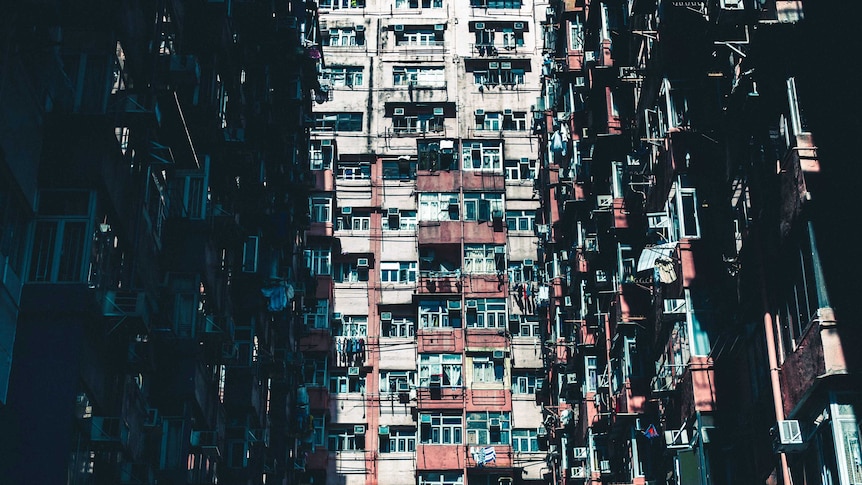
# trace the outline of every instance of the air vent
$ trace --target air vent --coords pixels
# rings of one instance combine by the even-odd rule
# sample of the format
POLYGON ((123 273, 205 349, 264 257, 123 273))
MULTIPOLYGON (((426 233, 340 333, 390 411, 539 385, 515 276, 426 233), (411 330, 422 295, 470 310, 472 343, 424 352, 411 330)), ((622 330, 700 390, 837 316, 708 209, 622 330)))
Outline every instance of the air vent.
POLYGON ((368 268, 369 266, 369 259, 367 258, 358 258, 357 261, 357 267, 360 268, 368 268))
POLYGON ((380 317, 382 321, 390 321, 393 319, 392 316, 392 312, 382 312, 380 317))
POLYGON ((359 376, 360 372, 360 368, 358 367, 349 367, 348 370, 348 375, 351 376, 359 376))
POLYGON ((393 111, 393 115, 396 116, 403 116, 405 113, 405 109, 403 108, 394 108, 393 111))

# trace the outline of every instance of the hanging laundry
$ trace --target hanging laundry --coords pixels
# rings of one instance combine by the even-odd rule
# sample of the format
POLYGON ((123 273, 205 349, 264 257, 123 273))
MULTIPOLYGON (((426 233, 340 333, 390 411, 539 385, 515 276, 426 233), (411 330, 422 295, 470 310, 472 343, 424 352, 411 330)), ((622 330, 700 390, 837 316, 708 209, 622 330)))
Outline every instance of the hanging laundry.
POLYGON ((284 310, 288 304, 287 289, 283 282, 275 286, 261 289, 263 296, 269 299, 267 310, 275 312, 284 310))

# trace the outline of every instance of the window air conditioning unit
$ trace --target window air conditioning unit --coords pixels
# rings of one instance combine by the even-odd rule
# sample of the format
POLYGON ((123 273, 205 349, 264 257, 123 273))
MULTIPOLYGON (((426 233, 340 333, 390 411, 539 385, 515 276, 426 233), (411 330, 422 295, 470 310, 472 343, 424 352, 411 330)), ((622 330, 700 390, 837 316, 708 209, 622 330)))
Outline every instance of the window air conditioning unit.
POLYGON ((494 350, 492 354, 493 361, 494 360, 503 360, 505 357, 505 351, 503 350, 494 350))
POLYGON ((388 208, 387 212, 389 216, 394 215, 399 215, 399 209, 397 208, 388 208))
POLYGON ((431 416, 430 414, 423 414, 421 415, 420 416, 420 423, 430 425, 432 421, 431 416))
POLYGON ((360 372, 360 368, 358 367, 349 367, 348 370, 348 376, 359 376, 360 372))
POLYGON ((354 425, 354 435, 364 435, 365 433, 365 426, 363 425, 354 425))
POLYGON ((405 31, 404 30, 404 26, 400 24, 397 24, 393 26, 393 30, 397 32, 405 31))
POLYGON ((481 30, 485 29, 485 24, 482 22, 476 22, 475 25, 475 29, 477 30, 481 30))
POLYGON ((597 61, 598 55, 599 54, 595 51, 586 51, 585 54, 585 61, 588 62, 593 62, 597 61))
POLYGON ((576 374, 568 374, 567 373, 566 378, 568 384, 577 384, 578 381, 577 376, 576 374))
POLYGON ((397 391, 400 392, 409 392, 410 388, 410 386, 408 382, 404 381, 398 381, 397 386, 397 391))
POLYGON ((364 25, 355 25, 355 31, 358 32, 364 32, 366 28, 364 25))
POLYGON ((586 252, 598 252, 598 241, 596 237, 584 237, 584 248, 586 252))
POLYGON ((335 321, 339 321, 339 323, 342 319, 343 318, 342 313, 338 312, 334 312, 332 316, 332 320, 335 321))
POLYGON ((600 209, 607 209, 612 207, 613 203, 613 196, 609 195, 597 195, 597 207, 600 209))
POLYGON ((574 447, 573 450, 573 456, 575 460, 584 460, 588 459, 588 449, 585 447, 574 447))
POLYGON ((498 418, 490 418, 489 421, 489 428, 494 429, 499 429, 501 426, 500 419, 498 418))
POLYGON ((664 314, 686 314, 686 303, 685 299, 664 299, 663 302, 664 310, 664 314))
POLYGON ((508 318, 509 322, 518 323, 520 322, 520 318, 519 315, 515 314, 509 314, 508 318))
POLYGON ((572 297, 568 295, 564 297, 564 306, 569 307, 573 306, 572 305, 572 297))
POLYGON ((510 70, 511 68, 511 62, 501 62, 500 64, 500 68, 504 70, 510 70))
POLYGON ((352 207, 342 207, 341 209, 341 213, 345 215, 353 214, 352 213, 352 207))
POLYGON ((321 146, 331 146, 332 144, 332 140, 330 139, 322 139, 321 141, 320 139, 321 146))
POLYGON ((522 263, 522 267, 533 267, 534 265, 534 260, 530 259, 525 259, 522 263))
POLYGON ((433 115, 436 116, 443 116, 444 114, 444 108, 442 107, 435 107, 433 110, 433 115))
POLYGON ((584 87, 585 85, 585 77, 581 76, 579 76, 574 78, 574 87, 584 87))
POLYGON ((721 8, 727 10, 744 10, 744 0, 720 0, 721 8))
POLYGON ((524 28, 524 23, 522 22, 515 22, 513 26, 514 29, 517 30, 523 30, 524 28))
POLYGON ((403 108, 394 108, 393 111, 393 115, 396 116, 403 116, 405 113, 405 109, 403 108))
POLYGON ((548 433, 548 429, 543 426, 541 426, 537 428, 537 437, 547 437, 548 433))
POLYGON ((459 206, 459 201, 457 196, 453 196, 455 197, 450 197, 449 202, 449 206, 452 207, 454 206, 455 207, 459 206))
POLYGON ((803 444, 803 438, 799 421, 797 420, 781 420, 777 422, 779 444, 781 447, 785 447, 795 445, 799 445, 803 444))
POLYGON ((504 115, 507 116, 512 116, 513 114, 513 110, 511 109, 504 109, 504 115))
POLYGON ((469 299, 471 300, 466 300, 465 307, 468 309, 477 309, 478 307, 478 301, 474 299, 469 299))
POLYGON ((443 31, 445 28, 445 24, 435 24, 434 29, 436 31, 443 31))
POLYGON ((461 309, 461 304, 460 300, 451 300, 447 301, 447 309, 450 311, 456 311, 461 309))
POLYGON ((393 319, 392 316, 392 312, 381 312, 381 318, 380 316, 381 321, 390 321, 393 319))
POLYGON ((570 467, 570 477, 576 479, 584 479, 587 477, 586 468, 583 466, 570 467))
POLYGON ((485 112, 484 109, 476 109, 475 111, 475 115, 478 116, 484 116, 485 112))
POLYGON ((433 386, 438 387, 442 385, 442 375, 438 374, 434 374, 436 375, 431 375, 429 381, 431 386, 433 386))
POLYGON ((357 267, 360 268, 368 268, 369 266, 369 259, 367 258, 358 258, 357 261, 357 267))
POLYGON ((499 62, 489 62, 489 66, 488 64, 489 69, 499 69, 499 62))
POLYGON ((568 261, 569 257, 569 254, 567 250, 562 250, 560 253, 560 259, 563 261, 568 261))
POLYGON ((389 426, 385 426, 381 425, 378 428, 378 434, 381 435, 385 436, 390 434, 389 430, 389 426))

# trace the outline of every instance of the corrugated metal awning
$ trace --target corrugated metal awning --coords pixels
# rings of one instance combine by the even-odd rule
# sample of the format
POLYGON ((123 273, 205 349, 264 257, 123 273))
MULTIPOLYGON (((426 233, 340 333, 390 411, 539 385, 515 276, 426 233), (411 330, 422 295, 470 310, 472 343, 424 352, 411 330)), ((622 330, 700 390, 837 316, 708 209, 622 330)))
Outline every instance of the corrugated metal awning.
POLYGON ((673 259, 672 256, 679 242, 672 242, 653 246, 649 246, 644 248, 639 258, 637 266, 637 272, 652 270, 656 265, 656 261, 660 259, 668 260, 673 259))

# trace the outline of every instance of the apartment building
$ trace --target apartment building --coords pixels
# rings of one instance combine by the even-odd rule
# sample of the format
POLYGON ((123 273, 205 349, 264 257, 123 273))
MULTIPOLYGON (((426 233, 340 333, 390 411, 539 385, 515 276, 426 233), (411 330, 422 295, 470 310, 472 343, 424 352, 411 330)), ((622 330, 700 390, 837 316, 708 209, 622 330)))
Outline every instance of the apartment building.
POLYGON ((549 332, 556 340, 548 381, 559 424, 548 432, 559 453, 548 455, 554 483, 698 484, 729 483, 857 483, 859 479, 858 365, 848 350, 859 337, 850 311, 855 292, 847 287, 850 273, 841 267, 856 264, 848 249, 837 242, 845 230, 834 208, 853 204, 844 191, 857 171, 841 158, 850 145, 832 134, 849 115, 825 86, 844 85, 844 72, 818 70, 811 61, 817 38, 841 24, 836 11, 824 6, 806 10, 800 1, 581 1, 553 2, 544 24, 545 65, 542 97, 536 103, 542 141, 540 167, 541 221, 551 225, 539 248, 543 263, 565 262, 559 277, 550 281, 549 332))
POLYGON ((24 1, 5 6, 0 25, 0 323, 0 435, 0 482, 11 484, 134 484, 297 483, 304 478, 303 440, 312 433, 304 397, 296 392, 302 376, 296 346, 301 331, 302 308, 295 303, 311 288, 301 256, 310 184, 308 135, 321 55, 315 5, 298 2, 182 1, 136 2, 89 1, 24 1))
POLYGON ((307 460, 318 473, 315 483, 392 484, 545 483, 545 411, 539 398, 545 385, 540 315, 547 298, 540 283, 545 270, 537 264, 536 212, 540 202, 534 186, 539 148, 533 129, 531 106, 539 92, 541 34, 533 12, 547 5, 520 1, 336 1, 319 3, 326 65, 320 81, 329 101, 315 113, 312 166, 318 181, 310 200, 311 228, 306 234, 308 265, 317 279, 316 311, 307 317, 310 334, 302 340, 310 408, 315 421, 315 451, 307 460))

